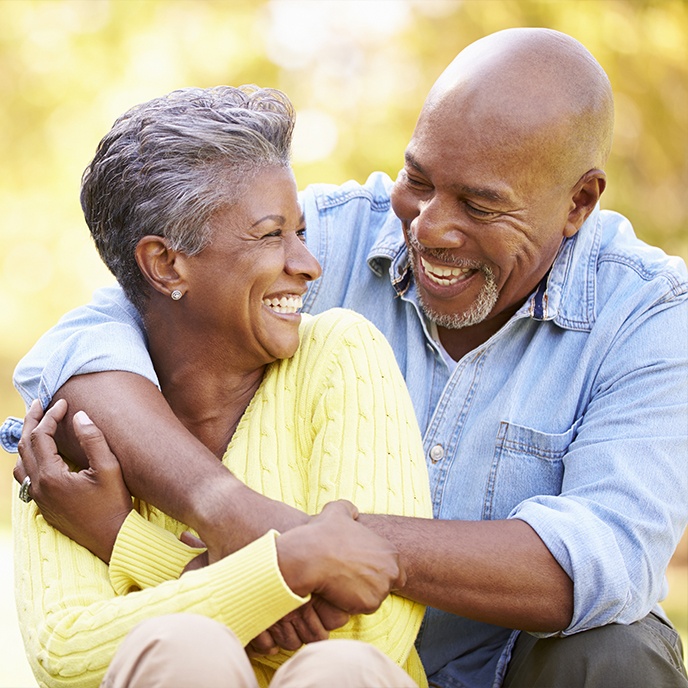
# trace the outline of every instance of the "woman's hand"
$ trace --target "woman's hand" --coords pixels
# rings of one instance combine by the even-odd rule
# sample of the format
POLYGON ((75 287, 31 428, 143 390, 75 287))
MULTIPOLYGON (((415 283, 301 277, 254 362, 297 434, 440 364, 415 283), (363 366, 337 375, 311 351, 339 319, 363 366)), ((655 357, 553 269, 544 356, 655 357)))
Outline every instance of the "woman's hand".
POLYGON ((299 649, 302 645, 328 639, 330 631, 345 625, 350 620, 350 614, 329 603, 321 597, 314 594, 308 602, 286 616, 252 640, 245 649, 249 657, 264 655, 275 655, 281 648, 292 651, 299 649))
POLYGON ((48 523, 108 563, 119 529, 132 508, 131 496, 124 482, 119 462, 110 449, 102 433, 83 411, 76 412, 73 419, 74 432, 89 462, 89 468, 76 472, 71 472, 59 454, 54 438, 58 425, 63 419, 67 410, 67 401, 60 400, 44 414, 39 401, 34 401, 26 416, 19 446, 19 458, 13 472, 16 480, 21 483, 28 474, 30 481, 29 495, 36 503, 42 515, 48 523))

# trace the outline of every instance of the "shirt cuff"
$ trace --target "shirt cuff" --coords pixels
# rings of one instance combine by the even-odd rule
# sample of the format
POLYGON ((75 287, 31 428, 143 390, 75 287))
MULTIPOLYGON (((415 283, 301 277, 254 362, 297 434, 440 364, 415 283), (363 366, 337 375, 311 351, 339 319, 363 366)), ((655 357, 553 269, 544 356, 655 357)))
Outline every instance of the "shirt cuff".
POLYGON ((170 532, 146 520, 137 511, 132 510, 123 523, 116 540, 111 557, 109 571, 111 585, 117 594, 122 595, 134 588, 143 589, 157 585, 165 581, 179 578, 184 568, 192 559, 205 550, 201 548, 190 547, 179 540, 170 532))
POLYGON ((284 616, 309 601, 310 595, 302 597, 294 593, 285 582, 279 569, 276 542, 279 532, 272 530, 261 537, 234 553, 207 567, 191 571, 180 579, 192 587, 208 580, 203 577, 213 569, 213 582, 208 581, 206 588, 220 619, 226 614, 225 622, 245 645, 284 616))

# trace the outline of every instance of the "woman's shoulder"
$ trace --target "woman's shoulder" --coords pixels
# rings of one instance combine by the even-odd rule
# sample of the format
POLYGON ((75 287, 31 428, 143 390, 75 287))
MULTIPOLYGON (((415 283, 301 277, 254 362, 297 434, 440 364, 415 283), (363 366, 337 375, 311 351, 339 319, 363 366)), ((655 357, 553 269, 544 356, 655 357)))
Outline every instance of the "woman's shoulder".
POLYGON ((301 347, 310 343, 332 344, 339 341, 349 335, 354 334, 367 340, 384 337, 372 323, 359 313, 345 308, 332 308, 316 315, 303 314, 300 329, 301 347))
POLYGON ((365 317, 351 310, 340 308, 334 308, 313 316, 307 315, 302 316, 299 348, 291 361, 290 367, 300 369, 300 374, 316 377, 322 375, 327 377, 335 367, 346 361, 355 362, 354 367, 369 367, 381 359, 396 360, 390 346, 382 333, 365 317))

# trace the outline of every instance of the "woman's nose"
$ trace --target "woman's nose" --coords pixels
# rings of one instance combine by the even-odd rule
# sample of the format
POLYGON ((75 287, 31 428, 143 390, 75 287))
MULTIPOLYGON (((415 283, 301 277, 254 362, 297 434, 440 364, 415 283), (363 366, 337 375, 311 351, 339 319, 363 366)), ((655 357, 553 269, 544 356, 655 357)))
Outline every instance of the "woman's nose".
POLYGON ((311 281, 319 278, 323 272, 319 262, 309 250, 303 240, 294 234, 289 243, 286 261, 286 270, 289 274, 296 275, 303 275, 306 280, 311 281))

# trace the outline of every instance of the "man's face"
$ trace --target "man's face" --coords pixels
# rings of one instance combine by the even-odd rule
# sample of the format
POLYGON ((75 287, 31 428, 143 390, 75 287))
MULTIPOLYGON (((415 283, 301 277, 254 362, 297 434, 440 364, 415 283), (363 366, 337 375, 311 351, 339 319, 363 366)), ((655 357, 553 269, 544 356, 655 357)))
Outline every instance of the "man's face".
POLYGON ((548 271, 561 244, 571 203, 570 189, 557 185, 545 171, 553 167, 542 164, 545 147, 533 137, 523 141, 513 141, 497 116, 488 122, 456 107, 440 106, 424 109, 406 153, 406 163, 392 190, 392 207, 402 222, 423 310, 441 327, 456 329, 485 322, 489 330, 496 330, 516 311, 548 271))

